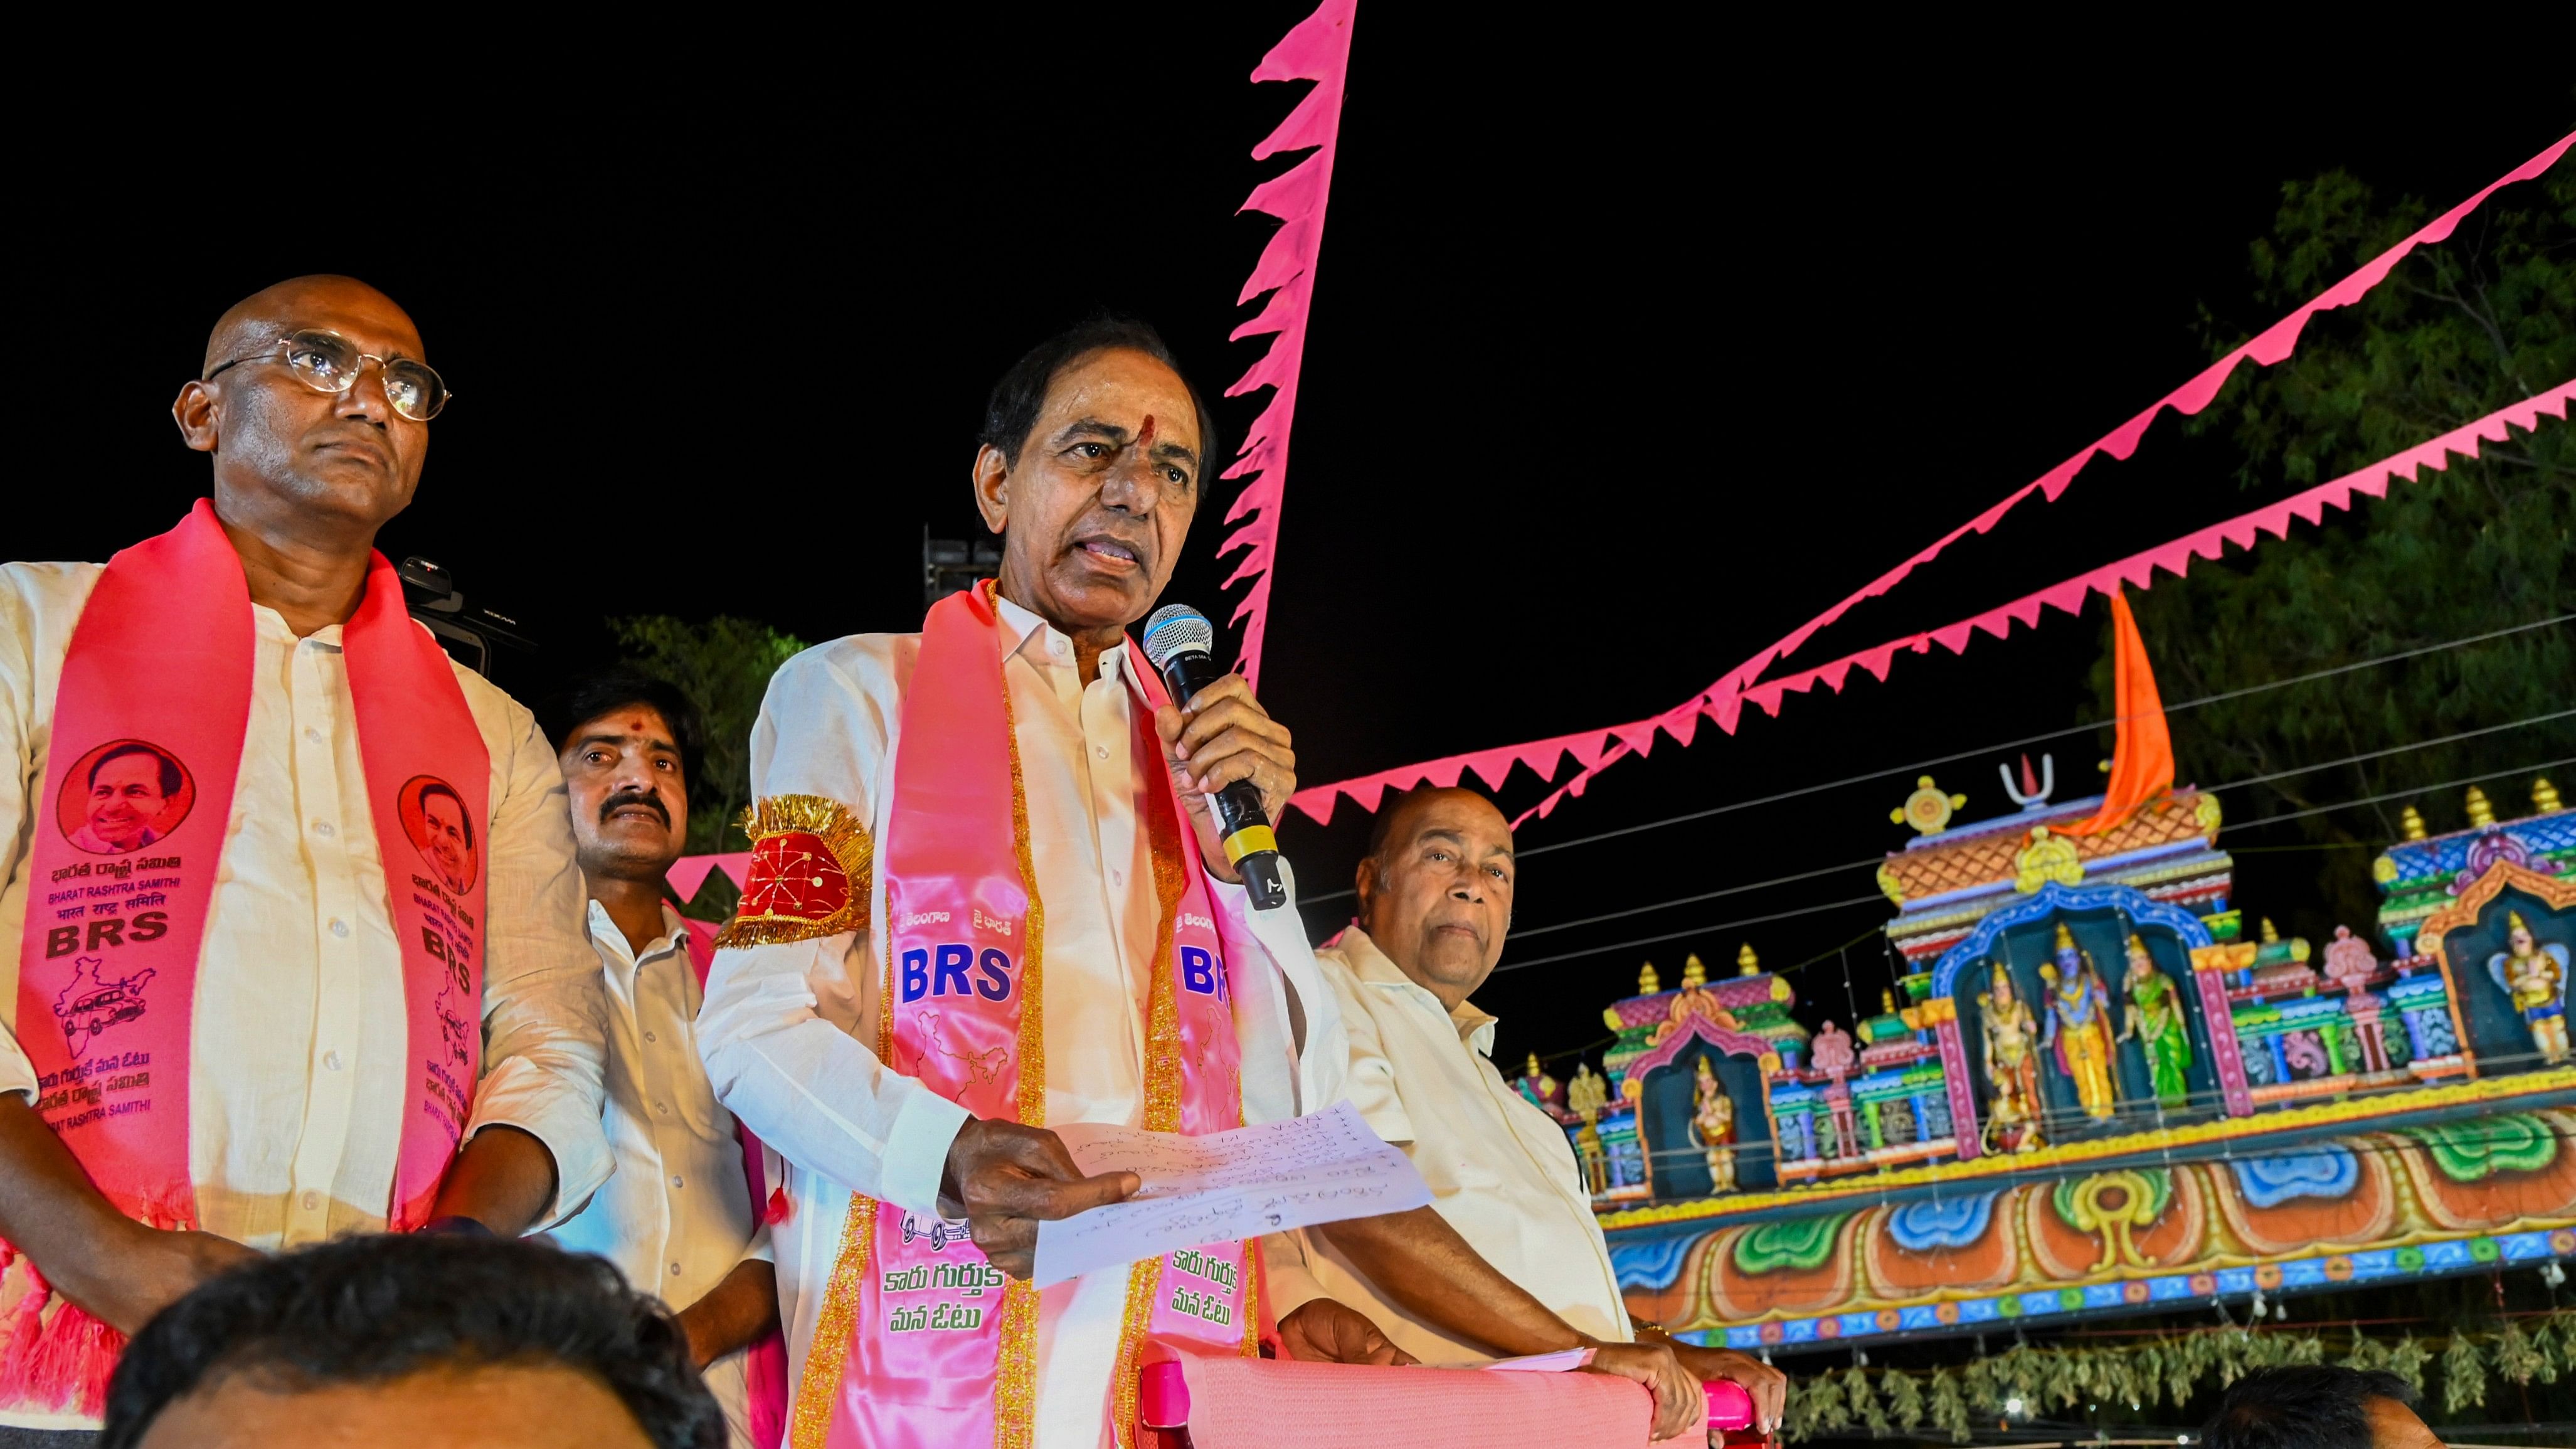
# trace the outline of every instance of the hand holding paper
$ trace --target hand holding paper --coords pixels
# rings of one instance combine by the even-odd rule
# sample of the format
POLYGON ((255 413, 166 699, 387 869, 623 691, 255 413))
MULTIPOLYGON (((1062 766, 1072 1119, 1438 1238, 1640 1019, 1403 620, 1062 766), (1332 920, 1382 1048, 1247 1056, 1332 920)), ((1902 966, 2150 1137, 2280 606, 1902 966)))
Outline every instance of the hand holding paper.
POLYGON ((1121 1170, 1087 1177, 1055 1133, 1006 1121, 974 1119, 962 1127, 950 1147, 940 1195, 942 1214, 967 1219, 974 1243, 996 1267, 1016 1278, 1030 1277, 1040 1221, 1067 1217, 1126 1197, 1136 1191, 1136 1175, 1121 1170))
POLYGON ((1071 1216, 1037 1223, 1034 1282, 1038 1286, 1199 1245, 1428 1205, 1432 1193, 1405 1155, 1376 1137, 1346 1100, 1328 1111, 1274 1123, 1194 1137, 1099 1124, 1068 1124, 1056 1130, 1076 1170, 1092 1175, 1132 1173, 1141 1184, 1131 1196, 1071 1216))

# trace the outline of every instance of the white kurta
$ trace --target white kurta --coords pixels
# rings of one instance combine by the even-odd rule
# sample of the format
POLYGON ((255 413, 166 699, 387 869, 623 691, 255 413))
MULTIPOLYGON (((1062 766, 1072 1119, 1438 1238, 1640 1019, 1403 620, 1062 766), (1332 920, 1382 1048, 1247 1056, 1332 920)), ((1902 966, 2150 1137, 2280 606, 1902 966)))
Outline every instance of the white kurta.
MULTIPOLYGON (((743 1261, 770 1259, 768 1229, 756 1221, 733 1117, 715 1099, 696 1048, 694 1021, 703 998, 686 951, 686 926, 677 913, 664 906, 664 932, 637 954, 602 905, 592 901, 588 921, 607 995, 609 1057, 603 1123, 616 1171, 584 1209, 549 1235, 564 1249, 606 1256, 641 1291, 654 1294, 673 1310, 685 1308, 713 1290, 743 1261)), ((736 1449, 750 1449, 744 1350, 708 1364, 704 1375, 725 1414, 736 1449)))
MULTIPOLYGON (((1581 1332, 1609 1341, 1629 1341, 1631 1329, 1606 1246, 1564 1129, 1506 1083, 1489 1058, 1497 1020, 1465 1001, 1452 1013, 1430 991, 1414 983, 1355 925, 1315 955, 1338 998, 1351 1050, 1345 1089, 1373 1130, 1405 1150, 1434 1193, 1433 1207, 1490 1265, 1581 1332)), ((1481 1361, 1493 1357, 1484 1347, 1454 1338, 1387 1301, 1366 1278, 1311 1230, 1264 1240, 1274 1308, 1282 1314, 1313 1297, 1329 1297, 1369 1316, 1395 1344, 1427 1363, 1481 1361)))
MULTIPOLYGON (((1163 766, 1157 744, 1140 738, 1128 646, 1103 654, 1095 683, 1080 683, 1071 640, 1029 612, 1003 600, 1000 616, 1016 643, 1003 668, 1015 718, 1037 885, 1046 913, 1044 992, 1048 1122, 1141 1122, 1144 1018, 1158 909, 1139 802, 1163 766)), ((794 1382, 799 1382, 853 1190, 920 1212, 933 1212, 947 1149, 966 1113, 873 1056, 881 963, 871 941, 884 927, 884 876, 877 873, 870 932, 718 952, 697 1033, 718 1097, 787 1161, 792 1214, 773 1234, 794 1382)), ((904 694, 920 656, 919 635, 859 635, 801 653, 774 677, 750 746, 755 796, 820 795, 847 806, 883 848, 904 694)), ((1211 902, 1262 948, 1253 959, 1232 961, 1247 1121, 1269 1122, 1337 1101, 1346 1049, 1332 992, 1321 981, 1294 907, 1254 912, 1242 888, 1209 880, 1211 902), (1304 1042, 1291 1043, 1289 993, 1304 1015, 1304 1042)), ((1041 1297, 1038 1442, 1042 1449, 1088 1449, 1100 1440, 1127 1279, 1123 1268, 1048 1288, 1041 1297)))
MULTIPOLYGON (((195 983, 190 1076, 190 1170, 203 1229, 270 1250, 383 1227, 396 1166, 409 1046, 401 962, 336 625, 299 640, 276 612, 255 606, 255 664, 249 718, 195 983)), ((559 766, 527 709, 461 666, 455 672, 490 757, 482 1075, 468 1132, 501 1122, 531 1132, 551 1149, 560 1178, 554 1219, 584 1203, 611 1170, 600 1121, 603 1026, 599 966, 581 932, 583 896, 559 766)), ((0 1089, 34 1099, 36 1076, 15 1038, 19 944, 29 898, 30 837, 52 805, 45 771, 56 693, 71 634, 102 565, 0 564, 0 911, 0 1068, 0 1089)), ((0 1425, 96 1427, 75 1417, 0 1413, 0 1425)), ((22 1271, 0 1278, 0 1312, 23 1291, 22 1271)))

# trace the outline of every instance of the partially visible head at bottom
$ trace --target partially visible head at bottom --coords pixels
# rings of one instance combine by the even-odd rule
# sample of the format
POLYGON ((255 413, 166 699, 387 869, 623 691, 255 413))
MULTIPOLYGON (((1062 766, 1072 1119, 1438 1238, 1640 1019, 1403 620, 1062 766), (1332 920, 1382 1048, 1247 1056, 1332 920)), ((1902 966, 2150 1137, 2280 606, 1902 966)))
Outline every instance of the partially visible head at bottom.
POLYGON ((151 1320, 128 1346, 110 1387, 100 1449, 237 1449, 289 1443, 307 1446, 401 1445, 403 1449, 515 1449, 579 1445, 616 1449, 720 1449, 726 1434, 721 1412, 691 1364, 684 1338, 656 1302, 629 1289, 609 1263, 535 1243, 432 1235, 352 1237, 270 1258, 205 1283, 151 1320))
POLYGON ((2416 1392, 2395 1374, 2324 1365, 2264 1369, 2247 1375, 2230 1388, 2202 1432, 2204 1449, 2441 1449, 2442 1442, 2415 1412, 2416 1392))

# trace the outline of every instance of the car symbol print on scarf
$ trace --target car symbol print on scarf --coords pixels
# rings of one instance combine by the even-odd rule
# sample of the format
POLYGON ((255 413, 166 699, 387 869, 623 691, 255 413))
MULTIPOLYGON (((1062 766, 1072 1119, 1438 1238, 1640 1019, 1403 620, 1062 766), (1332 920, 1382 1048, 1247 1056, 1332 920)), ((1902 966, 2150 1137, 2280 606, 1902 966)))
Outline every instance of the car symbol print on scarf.
POLYGON ((84 956, 75 959, 73 980, 57 997, 53 1009, 60 1021, 69 1049, 75 1058, 83 1056, 90 1044, 111 1027, 140 1018, 147 1009, 142 990, 157 973, 151 968, 111 981, 101 978, 102 957, 84 956))

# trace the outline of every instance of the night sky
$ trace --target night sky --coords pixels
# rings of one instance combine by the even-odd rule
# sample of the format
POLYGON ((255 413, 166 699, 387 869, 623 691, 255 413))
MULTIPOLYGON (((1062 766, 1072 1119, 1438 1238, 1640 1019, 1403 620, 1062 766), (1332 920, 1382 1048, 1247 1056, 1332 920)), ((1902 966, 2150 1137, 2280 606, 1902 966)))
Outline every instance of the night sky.
MULTIPOLYGON (((1639 29, 1461 35, 1425 10, 1362 6, 1287 491, 1264 692, 1314 784, 1434 755, 1635 718, 1679 702, 1762 645, 2119 422, 2207 361, 2194 322, 2206 306, 2231 342, 2274 319, 2250 307, 2245 244, 2268 228, 2284 181, 2336 167, 2446 208, 2570 129, 2576 97, 2538 54, 2483 58, 2476 83, 2363 82, 2360 64, 2239 44, 2222 57, 1906 62, 1639 29)), ((416 505, 380 541, 447 564, 470 601, 520 618, 544 648, 497 671, 521 697, 604 655, 609 614, 749 615, 807 638, 918 627, 920 537, 969 535, 972 431, 991 380, 1039 337, 1105 305, 1158 323, 1205 390, 1230 384, 1267 342, 1228 343, 1236 293, 1273 224, 1233 209, 1290 159, 1247 156, 1305 88, 1243 79, 1303 6, 1239 3, 1125 45, 1116 16, 1087 10, 1052 32, 960 21, 968 65, 872 72, 861 96, 808 114, 750 95, 567 110, 534 125, 500 95, 444 115, 434 162, 227 141, 196 183, 73 140, 28 165, 19 208, 37 227, 17 360, 17 483, 0 556, 95 559, 175 521, 206 481, 166 414, 222 307, 278 277, 328 269, 369 279, 411 310, 453 389, 416 505)), ((2088 617, 1925 660, 1610 772, 1585 798, 1522 831, 1525 849, 1844 775, 1887 771, 1853 787, 1528 859, 1517 922, 1524 930, 1893 849, 1910 761, 2097 717, 2087 676, 2106 638, 2100 601, 2088 617)), ((2102 464, 1818 638, 1801 664, 1946 621, 2267 500, 2235 489, 2232 454, 2162 422, 2132 463, 2102 464)), ((1726 973, 1742 940, 1779 966, 1831 951, 1890 913, 1882 902, 1504 972, 1478 998, 1503 1019, 1497 1060, 1582 1047, 1648 956, 1673 980, 1686 949, 1726 973)), ((1516 942, 1505 963, 1873 893, 1867 869, 1516 942)), ((1348 810, 1327 830, 1294 816, 1283 837, 1311 894, 1347 884, 1366 818, 1348 810)), ((2239 905, 2294 921, 2314 864, 2275 855, 2240 859, 2239 905)), ((1226 610, 1214 551, 1231 483, 1210 494, 1169 598, 1226 610)), ((2005 811, 1994 756, 1937 768, 1973 819, 2005 811)), ((1796 977, 1810 1018, 1847 1011, 1836 957, 1796 977)), ((2082 736, 2057 746, 2061 799, 2093 788, 2099 746, 2082 736)), ((1872 1005, 1890 970, 1876 938, 1851 949, 1851 996, 1872 1005)), ((1219 407, 1237 441, 1259 398, 1219 407)), ((1543 793, 1524 776, 1504 792, 1515 809, 1543 793)))

